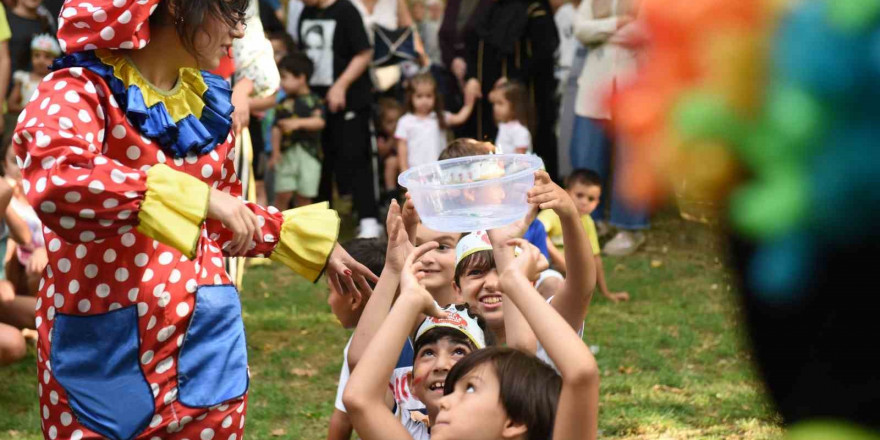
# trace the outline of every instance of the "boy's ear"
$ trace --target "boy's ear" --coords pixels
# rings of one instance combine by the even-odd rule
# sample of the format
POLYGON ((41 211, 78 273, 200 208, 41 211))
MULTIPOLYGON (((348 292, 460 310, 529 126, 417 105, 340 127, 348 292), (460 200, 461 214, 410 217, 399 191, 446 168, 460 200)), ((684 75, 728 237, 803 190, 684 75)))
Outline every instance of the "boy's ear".
POLYGON ((514 422, 508 418, 502 431, 502 438, 509 439, 524 438, 528 431, 526 424, 514 422))
POLYGON ((454 293, 455 291, 456 297, 455 302, 458 303, 463 303, 464 301, 462 294, 461 289, 455 281, 451 282, 454 293))
POLYGON ((356 310, 361 307, 364 303, 367 297, 365 299, 365 295, 359 295, 351 294, 349 295, 351 307, 352 310, 356 310))

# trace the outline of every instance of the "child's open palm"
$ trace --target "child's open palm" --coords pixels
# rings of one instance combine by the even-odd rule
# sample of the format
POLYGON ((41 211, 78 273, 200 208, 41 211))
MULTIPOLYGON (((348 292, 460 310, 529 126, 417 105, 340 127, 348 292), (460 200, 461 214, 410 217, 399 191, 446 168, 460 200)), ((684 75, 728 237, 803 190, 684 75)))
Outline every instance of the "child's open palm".
POLYGON ((424 275, 421 271, 424 265, 418 260, 428 252, 435 249, 440 245, 436 242, 427 242, 415 248, 406 258, 401 276, 401 298, 405 297, 419 304, 421 312, 428 316, 441 317, 445 316, 445 312, 438 306, 432 296, 424 287, 421 283, 424 275))
POLYGON ((388 213, 386 221, 386 225, 388 234, 388 242, 386 254, 386 266, 397 273, 401 273, 404 267, 405 261, 408 255, 412 253, 414 247, 409 239, 402 215, 400 206, 396 200, 392 200, 388 213))
POLYGON ((528 202, 534 204, 538 205, 540 209, 552 209, 558 215, 562 217, 566 215, 577 215, 578 213, 574 202, 565 190, 555 183, 545 171, 537 171, 535 174, 535 185, 528 193, 528 202))

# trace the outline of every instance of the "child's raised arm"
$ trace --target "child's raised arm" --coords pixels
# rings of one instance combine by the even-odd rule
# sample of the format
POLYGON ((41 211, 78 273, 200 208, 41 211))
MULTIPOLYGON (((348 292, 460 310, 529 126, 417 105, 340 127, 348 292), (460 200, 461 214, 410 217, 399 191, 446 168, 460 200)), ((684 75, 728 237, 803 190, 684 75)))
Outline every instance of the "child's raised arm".
MULTIPOLYGON (((505 292, 502 302, 506 341, 509 347, 516 348, 534 355, 537 350, 537 341, 534 333, 523 316, 517 305, 508 299, 505 292)), ((521 238, 537 214, 537 206, 532 206, 525 218, 506 227, 494 229, 487 232, 492 244, 496 267, 499 277, 501 273, 501 267, 509 265, 515 257, 515 247, 508 244, 511 239, 517 239, 521 238)))
POLYGON ((459 126, 467 121, 473 111, 476 99, 480 93, 480 83, 469 82, 465 87, 464 95, 465 99, 462 108, 457 113, 446 116, 446 124, 451 127, 459 126))
POLYGON ((406 256, 412 252, 413 247, 408 240, 401 216, 401 209, 396 200, 392 200, 386 220, 388 232, 388 245, 386 253, 385 265, 378 282, 364 309, 352 338, 348 353, 349 370, 353 371, 387 315, 392 304, 400 281, 400 276, 406 256))
POLYGON ((385 405, 384 397, 388 387, 388 378, 392 373, 398 357, 407 337, 422 313, 432 316, 441 317, 444 313, 435 303, 429 292, 420 285, 416 274, 422 264, 415 261, 427 252, 439 246, 436 242, 430 242, 418 247, 407 257, 401 277, 401 295, 369 345, 361 360, 359 367, 353 371, 343 395, 343 401, 358 435, 364 440, 384 439, 395 440, 408 440, 412 438, 407 430, 385 405))
POLYGON ((509 241, 509 246, 518 246, 524 250, 516 259, 499 262, 498 267, 502 288, 508 296, 519 308, 530 326, 556 366, 562 378, 562 388, 559 398, 552 439, 581 439, 594 440, 597 435, 597 429, 599 377, 598 367, 594 358, 589 350, 567 322, 543 298, 532 286, 526 274, 534 272, 539 261, 539 252, 536 248, 529 246, 525 240, 518 239, 509 241))
POLYGON ((580 329, 586 316, 588 307, 596 284, 596 274, 595 259, 577 209, 567 192, 552 181, 546 172, 538 171, 535 175, 536 182, 534 188, 529 191, 529 203, 538 204, 541 209, 552 209, 560 218, 565 248, 566 279, 563 286, 553 299, 551 304, 575 330, 580 329))

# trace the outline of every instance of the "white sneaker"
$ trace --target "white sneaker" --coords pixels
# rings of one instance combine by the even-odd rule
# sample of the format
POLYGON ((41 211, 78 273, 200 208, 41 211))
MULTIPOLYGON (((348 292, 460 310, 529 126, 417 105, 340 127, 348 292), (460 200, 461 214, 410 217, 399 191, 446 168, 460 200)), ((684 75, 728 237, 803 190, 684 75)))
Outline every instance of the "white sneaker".
POLYGON ((636 231, 620 231, 607 243, 603 249, 603 253, 612 256, 625 256, 630 255, 637 251, 640 246, 644 243, 646 239, 644 233, 636 231))
POLYGON ((382 229, 378 222, 376 218, 366 218, 360 220, 357 238, 363 238, 370 239, 379 238, 382 233, 382 229))
POLYGON ((597 221, 595 223, 597 235, 600 238, 604 237, 611 233, 611 228, 607 221, 597 221))

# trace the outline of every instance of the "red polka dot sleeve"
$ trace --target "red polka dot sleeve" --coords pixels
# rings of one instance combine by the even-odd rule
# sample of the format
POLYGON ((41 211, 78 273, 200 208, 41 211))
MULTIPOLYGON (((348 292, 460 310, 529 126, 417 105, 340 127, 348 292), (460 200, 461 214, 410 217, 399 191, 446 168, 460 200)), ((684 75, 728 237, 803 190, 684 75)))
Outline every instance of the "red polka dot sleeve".
POLYGON ((45 224, 68 242, 88 242, 125 233, 138 224, 137 213, 147 189, 145 172, 123 166, 119 162, 106 158, 101 150, 106 132, 105 113, 95 84, 82 69, 70 69, 56 72, 43 81, 35 94, 35 98, 20 115, 13 141, 19 166, 23 175, 23 187, 29 201, 45 224))
MULTIPOLYGON (((281 212, 273 207, 265 207, 249 202, 245 202, 246 206, 256 214, 261 228, 262 244, 252 239, 245 256, 256 257, 269 256, 274 260, 281 262, 306 278, 315 281, 319 278, 338 237, 340 222, 338 214, 325 203, 317 204, 281 212)), ((241 198, 242 185, 234 171, 234 150, 230 150, 224 162, 222 174, 229 177, 218 184, 217 189, 241 198)), ((232 233, 215 220, 208 220, 206 223, 210 236, 220 244, 224 254, 232 238, 232 233)))

